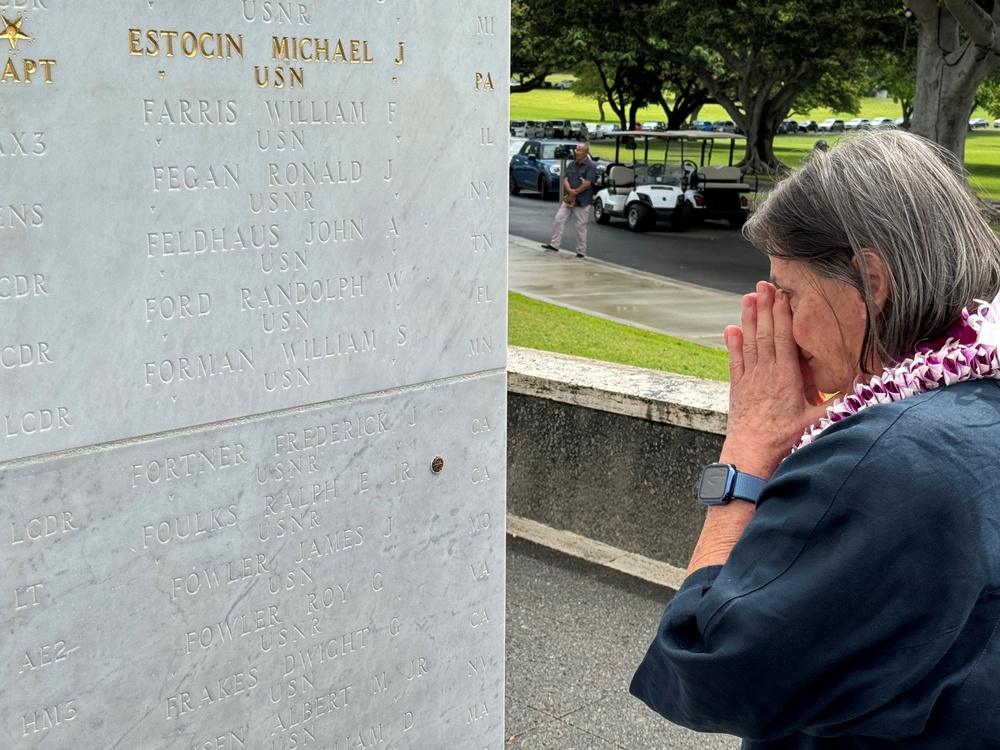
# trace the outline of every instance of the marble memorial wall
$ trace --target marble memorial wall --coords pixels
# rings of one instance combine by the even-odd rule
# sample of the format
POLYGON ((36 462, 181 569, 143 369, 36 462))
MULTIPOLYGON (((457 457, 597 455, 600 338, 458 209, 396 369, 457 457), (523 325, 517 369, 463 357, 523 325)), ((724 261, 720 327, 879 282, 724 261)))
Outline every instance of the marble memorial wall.
POLYGON ((507 166, 508 0, 405 2, 401 0, 126 0, 9 0, 0 3, 0 186, 0 677, 0 748, 155 748, 500 749, 503 742, 503 625, 507 166))

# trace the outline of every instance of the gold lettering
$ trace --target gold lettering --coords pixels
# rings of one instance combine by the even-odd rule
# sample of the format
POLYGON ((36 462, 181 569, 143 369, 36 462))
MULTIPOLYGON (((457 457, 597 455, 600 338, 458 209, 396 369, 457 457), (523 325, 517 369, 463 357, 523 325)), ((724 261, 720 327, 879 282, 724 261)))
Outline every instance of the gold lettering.
POLYGON ((45 70, 45 84, 52 84, 51 67, 56 64, 56 60, 52 59, 40 59, 38 62, 44 66, 45 70))
POLYGON ((243 36, 217 32, 207 32, 201 33, 190 31, 129 29, 129 49, 131 55, 155 57, 160 54, 165 39, 165 56, 174 57, 174 41, 179 39, 180 53, 189 59, 199 56, 208 59, 232 59, 234 51, 238 57, 243 58, 243 36), (146 44, 143 48, 143 37, 146 44))
POLYGON ((288 38, 284 37, 280 39, 277 37, 272 37, 272 60, 289 60, 288 43, 288 38))
POLYGON ((226 34, 227 46, 227 59, 231 58, 231 52, 234 50, 241 59, 243 58, 243 39, 242 34, 238 34, 238 43, 230 34, 226 34))
POLYGON ((167 38, 167 57, 173 57, 173 41, 177 36, 179 32, 173 31, 161 31, 161 35, 167 38))
POLYGON ((181 37, 181 50, 185 57, 192 58, 196 56, 198 52, 197 39, 193 32, 185 31, 181 37), (186 42, 190 42, 190 50, 187 45, 186 42))
POLYGON ((198 43, 198 49, 202 56, 206 58, 211 58, 215 56, 215 54, 207 50, 205 45, 206 39, 214 41, 214 35, 211 33, 202 33, 199 38, 198 43))
POLYGON ((8 58, 2 78, 0 78, 0 83, 6 83, 9 77, 12 77, 15 83, 19 83, 20 80, 14 67, 12 58, 8 58))
POLYGON ((145 54, 152 57, 158 56, 159 52, 159 43, 157 33, 153 30, 146 31, 146 38, 149 44, 146 49, 145 54))

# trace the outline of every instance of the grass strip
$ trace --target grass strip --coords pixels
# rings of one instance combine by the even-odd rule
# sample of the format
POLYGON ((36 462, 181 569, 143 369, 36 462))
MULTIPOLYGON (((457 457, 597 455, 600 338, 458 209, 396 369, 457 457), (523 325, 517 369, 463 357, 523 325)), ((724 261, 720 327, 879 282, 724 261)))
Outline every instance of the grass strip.
POLYGON ((509 324, 508 338, 511 345, 531 348, 721 381, 728 381, 728 358, 725 352, 564 308, 509 292, 508 320, 509 324))

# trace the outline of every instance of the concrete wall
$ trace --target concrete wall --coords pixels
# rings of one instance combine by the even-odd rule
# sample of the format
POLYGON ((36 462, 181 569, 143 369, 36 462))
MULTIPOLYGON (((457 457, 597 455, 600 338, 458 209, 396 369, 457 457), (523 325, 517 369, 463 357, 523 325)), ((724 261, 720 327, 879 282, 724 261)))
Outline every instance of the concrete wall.
POLYGON ((728 406, 728 384, 513 347, 508 356, 508 513, 580 535, 681 568, 686 566, 704 518, 704 509, 694 500, 694 486, 704 465, 717 460, 723 442, 728 406))

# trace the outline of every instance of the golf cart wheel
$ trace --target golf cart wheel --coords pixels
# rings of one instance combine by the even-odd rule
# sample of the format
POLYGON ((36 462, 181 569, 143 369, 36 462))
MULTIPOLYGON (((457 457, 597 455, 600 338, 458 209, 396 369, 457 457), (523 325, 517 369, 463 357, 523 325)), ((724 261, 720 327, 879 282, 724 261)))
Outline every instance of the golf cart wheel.
POLYGON ((548 180, 545 176, 540 177, 538 185, 541 196, 541 200, 545 201, 549 200, 551 193, 548 180))
POLYGON ((693 221, 692 210, 689 204, 685 203, 680 203, 673 211, 671 217, 671 224, 674 231, 682 233, 687 232, 693 221))
POLYGON ((602 202, 600 198, 595 198, 593 206, 595 220, 598 224, 607 225, 610 221, 610 215, 605 210, 602 202))
POLYGON ((648 213, 646 208, 642 203, 635 202, 628 207, 626 213, 626 220, 629 229, 636 232, 644 232, 648 223, 648 213))
POLYGON ((509 191, 510 195, 518 195, 520 192, 520 187, 517 185, 513 171, 510 171, 509 176, 509 191))

